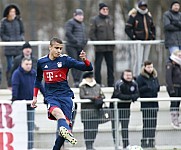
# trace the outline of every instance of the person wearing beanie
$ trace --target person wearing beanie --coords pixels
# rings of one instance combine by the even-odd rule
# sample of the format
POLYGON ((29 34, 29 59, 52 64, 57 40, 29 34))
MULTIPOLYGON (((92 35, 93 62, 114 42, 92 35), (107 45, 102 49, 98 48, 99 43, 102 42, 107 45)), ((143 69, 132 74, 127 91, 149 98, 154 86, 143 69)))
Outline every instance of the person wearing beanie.
POLYGON ((171 2, 169 10, 165 11, 163 15, 163 22, 165 38, 165 48, 169 50, 170 55, 176 50, 178 49, 181 50, 181 22, 180 18, 181 18, 180 6, 180 2, 176 0, 175 0, 171 2))
POLYGON ((93 145, 97 135, 98 131, 99 121, 98 123, 99 115, 99 110, 102 106, 103 102, 103 100, 105 97, 104 93, 103 93, 99 84, 97 83, 96 82, 94 78, 93 73, 92 71, 88 71, 84 73, 82 77, 83 78, 82 81, 79 86, 80 91, 79 94, 81 99, 89 99, 92 101, 89 103, 81 103, 81 120, 83 124, 84 128, 84 137, 86 148, 86 150, 95 150, 93 145))
MULTIPOLYGON (((128 15, 129 17, 125 25, 125 32, 131 40, 143 40, 141 41, 155 40, 156 34, 155 27, 151 13, 148 10, 148 5, 144 0, 143 2, 142 0, 138 2, 136 8, 132 8, 129 12, 128 15)), ((143 62, 147 60, 148 60, 150 52, 151 45, 147 44, 148 45, 141 45, 140 49, 135 49, 135 53, 140 56, 138 61, 137 58, 138 60, 138 56, 135 56, 131 57, 133 64, 133 74, 137 76, 139 73, 141 68, 141 64, 145 63, 143 62), (135 59, 136 57, 137 59, 135 59)))
MULTIPOLYGON (((103 3, 99 3, 99 14, 95 16, 90 19, 90 27, 89 34, 90 40, 95 41, 104 41, 115 40, 114 25, 114 23, 110 15, 109 14, 109 8, 107 4, 103 3)), ((105 58, 106 63, 107 67, 107 86, 109 87, 113 87, 114 85, 114 72, 113 57, 113 53, 115 46, 113 45, 95 45, 95 76, 96 82, 102 86, 101 70, 103 58, 105 58)))
MULTIPOLYGON (((0 32, 1 40, 5 42, 18 41, 23 41, 24 39, 24 28, 22 20, 20 16, 20 11, 17 5, 13 4, 10 4, 6 7, 5 8, 3 13, 3 17, 1 20, 0 32)), ((4 49, 4 55, 6 56, 7 66, 6 70, 6 74, 7 84, 10 79, 10 71, 12 67, 13 59, 22 52, 19 46, 5 46, 4 49)))
MULTIPOLYGON (((83 21, 84 21, 84 13, 82 9, 75 9, 73 13, 73 18, 69 19, 66 23, 65 26, 65 34, 67 43, 66 44, 66 51, 69 56, 77 60, 80 60, 80 56, 79 58, 80 53, 85 47, 87 43, 88 40, 86 31, 86 27, 83 21)), ((80 78, 82 75, 82 71, 72 68, 71 72, 73 79, 74 84, 72 85, 76 88, 78 88, 79 84, 81 79, 80 78)))
MULTIPOLYGON (((168 62, 166 64, 166 78, 165 76, 167 87, 167 91, 170 97, 181 97, 181 51, 179 50, 175 50, 171 55, 169 58, 168 62)), ((181 125, 180 126, 179 115, 180 101, 171 101, 170 107, 171 123, 172 127, 176 129, 180 129, 181 125)))

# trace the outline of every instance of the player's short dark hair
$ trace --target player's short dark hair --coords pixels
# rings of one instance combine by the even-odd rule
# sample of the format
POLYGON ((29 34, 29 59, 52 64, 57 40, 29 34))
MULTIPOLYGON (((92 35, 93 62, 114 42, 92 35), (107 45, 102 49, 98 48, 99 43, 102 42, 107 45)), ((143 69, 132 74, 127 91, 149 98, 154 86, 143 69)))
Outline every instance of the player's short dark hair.
POLYGON ((56 42, 60 44, 63 44, 62 40, 61 40, 58 38, 57 37, 53 37, 50 41, 50 44, 51 46, 56 42))
POLYGON ((154 63, 148 60, 144 62, 144 67, 147 67, 145 66, 150 65, 154 63))

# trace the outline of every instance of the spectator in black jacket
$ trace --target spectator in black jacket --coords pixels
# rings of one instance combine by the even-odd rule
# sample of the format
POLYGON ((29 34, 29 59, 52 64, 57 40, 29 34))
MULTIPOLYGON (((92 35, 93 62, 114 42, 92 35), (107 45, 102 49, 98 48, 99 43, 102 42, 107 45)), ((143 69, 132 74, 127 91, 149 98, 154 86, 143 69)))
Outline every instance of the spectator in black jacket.
POLYGON ((180 51, 181 49, 181 12, 179 11, 180 9, 180 2, 176 0, 175 0, 171 3, 170 8, 170 9, 163 14, 163 21, 165 37, 165 46, 169 51, 171 55, 172 53, 172 52, 179 49, 180 51))
MULTIPOLYGON (((141 108, 143 120, 143 132, 142 136, 141 145, 143 148, 150 148, 153 150, 155 147, 155 136, 157 121, 158 103, 158 102, 153 101, 149 100, 145 102, 141 102, 141 108)), ((140 74, 137 78, 136 82, 137 80, 139 90, 140 98, 154 98, 158 96, 158 91, 159 93, 160 87, 159 82, 157 76, 157 71, 154 69, 153 64, 151 61, 145 61, 140 74)))
MULTIPOLYGON (((138 86, 133 77, 133 74, 131 70, 127 69, 126 71, 125 69, 121 76, 121 79, 116 82, 115 84, 114 91, 112 97, 113 98, 117 98, 124 101, 128 101, 126 102, 122 102, 118 103, 119 115, 119 122, 121 123, 122 131, 122 135, 123 149, 129 148, 130 147, 129 142, 128 129, 130 114, 130 108, 131 102, 132 102, 136 101, 139 96, 138 86)), ((112 127, 113 131, 112 130, 114 142, 115 142, 115 122, 113 119, 112 123, 112 127)), ((113 103, 111 103, 110 107, 113 108, 114 108, 113 103)))
MULTIPOLYGON (((112 19, 110 15, 109 14, 109 7, 104 3, 100 3, 99 6, 99 13, 98 15, 91 18, 90 24, 90 28, 89 35, 91 40, 94 41, 106 41, 115 40, 114 28, 114 24, 112 19)), ((114 70, 113 57, 114 45, 96 45, 95 48, 95 78, 97 83, 101 85, 102 85, 101 68, 101 67, 103 59, 104 57, 106 62, 107 68, 107 84, 109 87, 113 87, 114 85, 114 70)))
MULTIPOLYGON (((148 11, 148 7, 147 3, 143 1, 139 1, 137 7, 132 9, 129 13, 129 18, 126 24, 125 29, 126 34, 128 35, 131 40, 144 40, 142 41, 149 40, 155 40, 156 32, 155 33, 155 28, 152 17, 151 13, 148 11)), ((147 44, 148 45, 141 45, 141 48, 137 50, 135 54, 140 56, 135 57, 136 59, 133 58, 136 62, 133 67, 133 72, 135 75, 139 75, 141 66, 146 59, 147 61, 149 56, 151 45, 147 44), (141 62, 138 64, 136 63, 141 62), (135 67, 139 66, 138 67, 138 68, 135 67)))
MULTIPOLYGON (((23 23, 20 16, 20 12, 19 8, 15 5, 13 4, 9 4, 5 9, 3 13, 3 18, 1 21, 0 34, 2 41, 8 42, 11 41, 23 41, 24 39, 24 28, 23 23)), ((6 57, 7 61, 7 65, 6 74, 7 82, 9 81, 10 75, 10 71, 12 67, 12 63, 14 58, 15 57, 21 53, 21 50, 19 46, 5 46, 4 51, 4 53, 6 57)))
MULTIPOLYGON (((65 32, 67 42, 66 45, 66 50, 68 55, 73 58, 80 61, 80 57, 79 56, 81 51, 84 50, 85 47, 87 43, 87 37, 85 25, 83 21, 84 19, 84 15, 83 10, 79 9, 76 9, 73 14, 73 18, 67 21, 65 26, 66 34, 65 32)), ((76 70, 77 69, 72 69, 71 71, 74 82, 74 87, 78 88, 80 81, 80 79, 82 75, 82 71, 76 70)))
MULTIPOLYGON (((166 75, 167 91, 170 97, 181 97, 181 52, 180 50, 176 50, 171 54, 170 58, 167 63, 166 66, 166 75)), ((180 101, 171 101, 170 109, 171 113, 171 124, 174 128, 179 129, 180 127, 179 117, 179 113, 180 101)))

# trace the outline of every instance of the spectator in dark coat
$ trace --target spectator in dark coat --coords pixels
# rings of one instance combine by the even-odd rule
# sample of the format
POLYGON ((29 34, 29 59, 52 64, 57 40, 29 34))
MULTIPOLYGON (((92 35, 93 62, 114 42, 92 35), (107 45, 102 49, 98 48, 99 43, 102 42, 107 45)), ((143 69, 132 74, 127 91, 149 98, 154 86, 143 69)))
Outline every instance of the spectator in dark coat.
MULTIPOLYGON (((177 50, 172 53, 169 60, 168 61, 166 65, 166 75, 167 91, 170 97, 181 97, 181 51, 179 50, 177 50)), ((180 127, 179 117, 179 113, 180 101, 171 101, 170 109, 171 113, 171 124, 175 129, 179 129, 180 127)))
POLYGON ((163 21, 165 37, 165 46, 169 51, 171 55, 172 53, 172 52, 179 49, 180 51, 181 49, 181 12, 179 11, 180 9, 180 2, 176 0, 175 0, 171 3, 170 8, 170 9, 163 14, 163 21))
MULTIPOLYGON (((87 43, 87 37, 85 25, 83 22, 84 18, 84 15, 83 10, 79 9, 76 9, 73 14, 73 18, 67 21, 65 27, 66 33, 65 33, 67 41, 66 46, 66 50, 68 55, 73 58, 80 61, 80 57, 79 56, 81 51, 84 50, 85 47, 87 43)), ((71 71, 74 82, 74 87, 76 87, 76 89, 79 85, 81 76, 82 76, 82 71, 76 70, 77 69, 72 69, 71 71)))
MULTIPOLYGON (((158 103, 158 102, 149 101, 148 99, 148 102, 141 102, 141 108, 143 120, 143 133, 141 142, 141 146, 144 148, 149 148, 154 149, 155 147, 155 136, 157 121, 158 103)), ((139 89, 140 98, 156 98, 160 89, 159 81, 158 80, 157 75, 157 71, 154 69, 153 64, 151 61, 145 61, 140 74, 137 78, 138 87, 139 89)))
MULTIPOLYGON (((25 42, 22 47, 22 54, 19 55, 15 57, 14 62, 13 60, 13 65, 11 69, 11 76, 10 80, 12 77, 12 75, 15 70, 21 65, 21 62, 23 58, 27 58, 32 60, 32 68, 35 70, 37 70, 37 58, 32 55, 32 48, 30 44, 28 43, 30 42, 25 42)), ((45 92, 43 84, 42 85, 40 89, 41 92, 43 96, 45 96, 45 92)), ((11 79, 8 83, 9 87, 11 87, 11 79)), ((44 98, 44 102, 46 105, 46 102, 44 98)))
MULTIPOLYGON (((32 70, 32 60, 28 58, 23 58, 21 64, 14 72, 12 78, 12 100, 13 102, 17 100, 26 100, 31 102, 31 101, 33 98, 33 94, 34 84, 36 76, 36 72, 33 68, 32 70)), ((28 149, 33 149, 33 139, 34 121, 34 117, 35 111, 34 113, 34 108, 31 107, 31 104, 27 104, 27 113, 28 131, 28 149)))
MULTIPOLYGON (((1 21, 0 34, 2 41, 8 42, 13 41, 23 41, 24 39, 24 30, 23 23, 20 16, 20 12, 19 8, 15 5, 13 4, 11 4, 7 6, 4 11, 3 16, 4 17, 1 21)), ((12 65, 12 64, 14 57, 15 57, 21 53, 21 48, 18 46, 5 46, 4 51, 5 57, 6 55, 7 62, 7 66, 6 75, 7 81, 9 80, 10 76, 10 72, 12 65)))
MULTIPOLYGON (((99 6, 99 15, 92 17, 90 23, 90 27, 89 36, 92 41, 106 41, 115 40, 114 29, 114 24, 112 19, 110 15, 109 14, 109 7, 104 3, 100 3, 99 6)), ((101 85, 102 85, 101 71, 101 67, 103 59, 104 57, 106 62, 107 68, 107 83, 109 87, 113 87, 114 85, 114 72, 113 57, 114 45, 96 45, 95 48, 95 78, 97 83, 101 85)))
POLYGON ((97 134, 98 132, 98 126, 99 124, 97 118, 98 120, 98 111, 99 111, 97 107, 95 107, 95 104, 98 104, 97 106, 101 106, 102 102, 102 98, 103 100, 105 97, 103 93, 99 84, 97 84, 93 76, 93 72, 86 72, 83 74, 83 78, 81 83, 80 84, 80 98, 83 99, 89 99, 93 101, 90 103, 82 103, 81 106, 81 120, 84 126, 84 136, 86 148, 86 150, 94 150, 93 145, 94 142, 97 134), (95 102, 101 102, 101 104, 100 105, 97 103, 95 102))
MULTIPOLYGON (((145 41, 150 40, 155 40, 156 33, 155 31, 155 27, 151 13, 148 11, 148 7, 147 3, 143 1, 139 1, 136 8, 134 8, 128 13, 129 17, 125 27, 125 31, 131 40, 141 40, 145 41)), ((151 45, 149 44, 145 45, 141 45, 140 49, 136 49, 138 50, 134 53, 137 55, 139 55, 139 57, 137 56, 136 58, 136 56, 132 58, 135 62, 133 66, 133 72, 136 76, 137 75, 140 73, 141 64, 142 65, 144 61, 148 60, 150 52, 151 45), (141 62, 138 64, 136 63, 141 62)))
MULTIPOLYGON (((130 147, 129 142, 128 129, 130 114, 130 108, 131 102, 132 102, 136 101, 139 96, 138 86, 133 77, 133 74, 131 70, 127 69, 122 73, 121 77, 122 78, 115 83, 114 91, 112 97, 113 98, 117 98, 124 101, 128 101, 126 102, 122 102, 118 103, 119 115, 119 122, 121 123, 122 133, 123 150, 130 147)), ((113 137, 115 143, 115 120, 112 121, 113 137)), ((114 108, 113 103, 111 103, 109 107, 114 108)), ((113 113, 113 117, 114 119, 114 115, 113 113)))

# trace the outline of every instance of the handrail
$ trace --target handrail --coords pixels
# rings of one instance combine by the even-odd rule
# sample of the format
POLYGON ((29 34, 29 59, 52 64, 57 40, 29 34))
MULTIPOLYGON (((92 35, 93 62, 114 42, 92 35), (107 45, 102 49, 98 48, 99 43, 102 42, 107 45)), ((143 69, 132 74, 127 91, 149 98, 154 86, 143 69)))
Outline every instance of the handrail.
MULTIPOLYGON (((139 44, 137 43, 144 44, 157 44, 162 43, 163 45, 164 41, 165 40, 150 40, 146 41, 136 40, 117 40, 113 41, 112 40, 108 41, 88 41, 88 43, 86 44, 91 45, 103 45, 101 44, 105 45, 120 44, 139 44)), ((21 46, 26 42, 24 41, 20 41, 6 42, 2 42, 1 40, 0 45, 1 46, 21 46)), ((45 45, 49 45, 50 41, 29 41, 29 42, 32 46, 45 45)), ((67 41, 63 41, 64 45, 66 42, 67 41)))
MULTIPOLYGON (((181 101, 181 97, 158 97, 156 98, 138 98, 136 102, 156 102, 171 101, 181 101)), ((131 102, 131 100, 125 100, 125 101, 117 99, 117 98, 107 98, 102 101, 107 102, 123 102, 121 103, 127 102, 131 102)), ((76 98, 72 100, 76 103, 88 103, 92 101, 89 99, 82 99, 76 98)), ((19 100, 19 101, 17 100, 16 102, 22 102, 27 104, 31 104, 31 100, 19 100)), ((11 101, 9 100, 0 100, 0 103, 11 103, 11 101)), ((43 101, 37 101, 37 104, 43 104, 43 101)))

